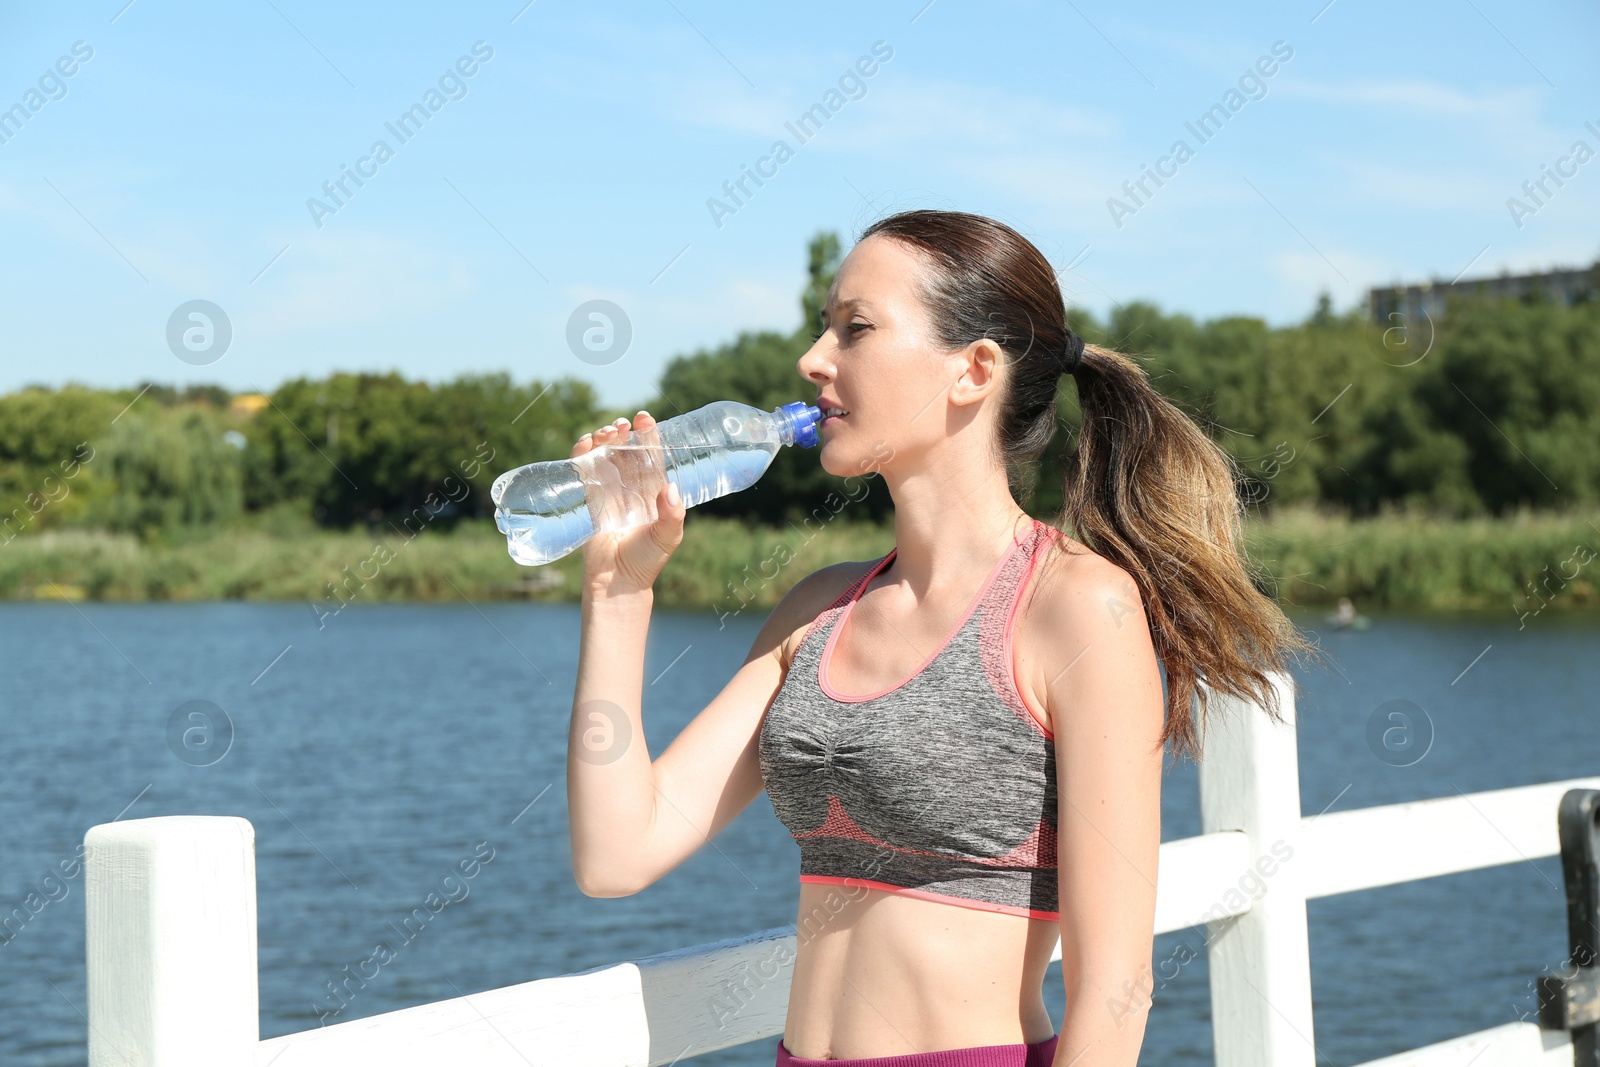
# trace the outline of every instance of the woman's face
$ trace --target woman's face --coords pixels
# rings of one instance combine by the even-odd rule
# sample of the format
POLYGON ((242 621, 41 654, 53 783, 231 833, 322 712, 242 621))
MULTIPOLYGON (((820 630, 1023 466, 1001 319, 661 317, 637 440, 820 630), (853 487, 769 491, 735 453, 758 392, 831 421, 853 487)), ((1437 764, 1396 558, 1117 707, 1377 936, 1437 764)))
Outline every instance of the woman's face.
POLYGON ((820 463, 832 475, 843 477, 900 467, 951 435, 946 394, 969 366, 966 352, 944 353, 938 346, 916 287, 923 266, 918 254, 894 239, 874 234, 858 244, 842 262, 824 308, 821 335, 797 363, 799 374, 818 389, 818 396, 849 413, 820 425, 820 463))

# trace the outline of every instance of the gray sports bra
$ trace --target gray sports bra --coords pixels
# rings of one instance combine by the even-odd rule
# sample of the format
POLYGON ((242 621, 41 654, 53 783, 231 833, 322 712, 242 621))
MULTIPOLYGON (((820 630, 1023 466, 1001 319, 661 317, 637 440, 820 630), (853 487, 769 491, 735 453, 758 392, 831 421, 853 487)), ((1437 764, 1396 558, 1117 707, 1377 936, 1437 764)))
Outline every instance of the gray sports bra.
POLYGON ((1056 766, 1053 738, 1015 683, 1013 633, 1020 595, 1059 530, 1037 519, 995 566, 947 640, 908 679, 871 694, 843 694, 828 682, 828 663, 853 606, 872 579, 893 561, 895 550, 884 556, 809 625, 758 732, 759 763, 774 812, 800 845, 802 882, 860 885, 955 905, 1058 921, 1056 766))

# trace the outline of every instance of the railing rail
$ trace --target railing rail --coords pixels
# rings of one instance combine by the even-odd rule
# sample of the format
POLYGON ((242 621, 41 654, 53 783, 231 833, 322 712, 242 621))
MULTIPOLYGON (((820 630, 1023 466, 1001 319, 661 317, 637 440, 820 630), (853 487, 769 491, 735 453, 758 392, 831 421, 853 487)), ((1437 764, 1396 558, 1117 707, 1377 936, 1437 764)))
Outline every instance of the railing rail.
MULTIPOLYGON (((560 1064, 569 1067, 651 1067, 782 1034, 797 938, 793 926, 431 1003, 261 1041, 258 1020, 254 832, 242 818, 173 816, 97 825, 85 835, 90 1067, 330 1067, 369 1062, 404 1067, 452 1063, 484 1067, 560 1064)), ((1554 855, 1561 850, 1555 813, 1571 789, 1600 789, 1600 776, 1303 817, 1300 810, 1292 692, 1287 675, 1274 678, 1285 723, 1273 724, 1258 708, 1217 695, 1200 767, 1202 835, 1161 844, 1156 914, 1158 934, 1206 923, 1215 1057, 1218 1067, 1315 1067, 1306 899, 1554 855)), ((1571 1035, 1528 1022, 1504 1025, 1379 1060, 1363 1067, 1575 1063, 1571 1035)))

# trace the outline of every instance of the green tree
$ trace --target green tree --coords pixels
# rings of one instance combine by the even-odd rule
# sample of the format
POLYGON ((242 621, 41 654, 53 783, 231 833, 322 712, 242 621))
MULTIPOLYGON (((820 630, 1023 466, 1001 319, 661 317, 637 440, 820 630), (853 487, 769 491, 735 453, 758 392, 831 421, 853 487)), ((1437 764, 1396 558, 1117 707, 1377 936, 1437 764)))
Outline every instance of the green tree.
POLYGON ((92 500, 92 519, 101 527, 148 536, 219 523, 235 518, 242 506, 242 466, 239 449, 224 439, 224 419, 205 409, 192 407, 133 409, 119 419, 105 443, 103 458, 97 458, 109 479, 109 487, 92 500))
MULTIPOLYGON (((1600 298, 1564 305, 1537 295, 1523 301, 1457 296, 1438 323, 1375 322, 1359 307, 1340 314, 1323 292, 1303 323, 1277 328, 1245 315, 1200 322, 1141 300, 1118 304, 1104 319, 1069 307, 1068 320, 1085 340, 1140 359, 1156 387, 1194 418, 1240 463, 1242 498, 1262 508, 1303 500, 1338 505, 1360 517, 1396 504, 1459 517, 1526 506, 1551 508, 1600 500, 1600 298)), ((517 384, 508 374, 464 375, 438 386, 389 374, 334 374, 285 382, 254 417, 234 413, 225 388, 152 384, 116 390, 26 388, 0 398, 0 542, 55 525, 94 524, 156 536, 227 522, 244 510, 301 510, 328 525, 453 522, 492 514, 491 483, 506 469, 567 456, 575 439, 603 420, 591 386, 570 377, 517 384)), ((753 331, 670 361, 643 407, 664 420, 724 398, 768 409, 817 396, 797 365, 820 329, 820 313, 841 262, 840 238, 824 230, 807 242, 798 329, 753 331)), ((755 488, 703 504, 706 511, 777 524, 838 507, 847 483, 821 470, 814 450, 783 449, 755 488)), ((1075 444, 1080 420, 1073 383, 1063 377, 1057 407, 1060 428, 1043 455, 1041 475, 1024 507, 1036 515, 1060 508, 1062 463, 1075 444)), ((847 510, 850 518, 883 519, 892 502, 870 476, 866 496, 847 510)))
POLYGON ((1458 436, 1468 448, 1465 464, 1468 479, 1487 508, 1496 513, 1520 507, 1558 507, 1600 499, 1600 307, 1588 302, 1569 307, 1540 299, 1532 300, 1455 300, 1440 329, 1438 358, 1418 385, 1417 395, 1435 429, 1458 436))
POLYGON ((70 384, 59 390, 32 386, 0 398, 0 532, 0 541, 8 541, 16 536, 83 520, 99 481, 98 454, 118 412, 131 398, 70 384))
POLYGON ((566 456, 574 439, 595 422, 597 406, 591 385, 569 379, 517 387, 506 374, 461 376, 434 389, 424 382, 408 382, 395 372, 386 375, 338 373, 319 381, 302 378, 283 384, 246 429, 246 504, 255 509, 286 501, 303 501, 316 520, 330 526, 389 524, 411 518, 410 525, 448 526, 463 518, 481 518, 493 514, 490 486, 501 472, 528 463, 566 456))
POLYGON ((821 327, 821 313, 842 260, 840 240, 836 233, 824 231, 817 234, 807 246, 807 268, 808 280, 801 297, 802 317, 796 336, 805 338, 808 347, 821 327))

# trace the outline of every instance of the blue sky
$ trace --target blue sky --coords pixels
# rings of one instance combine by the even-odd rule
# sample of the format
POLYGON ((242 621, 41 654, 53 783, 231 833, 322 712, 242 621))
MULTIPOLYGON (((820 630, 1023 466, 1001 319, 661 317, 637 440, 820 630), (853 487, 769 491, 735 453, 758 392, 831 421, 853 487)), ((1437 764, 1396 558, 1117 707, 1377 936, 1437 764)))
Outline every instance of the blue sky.
POLYGON ((696 0, 581 5, 557 0, 333 7, 304 0, 247 0, 221 5, 155 0, 0 6, 0 108, 24 107, 0 127, 0 391, 31 383, 217 382, 239 390, 337 370, 391 370, 437 382, 467 371, 508 370, 520 381, 570 375, 592 381, 608 406, 641 400, 668 358, 731 339, 741 329, 796 326, 806 240, 827 227, 849 242, 866 223, 896 209, 943 206, 995 216, 1032 238, 1060 272, 1070 303, 1100 312, 1135 298, 1204 318, 1244 313, 1280 324, 1302 320, 1323 288, 1344 309, 1376 284, 1588 264, 1600 256, 1600 158, 1576 161, 1576 141, 1600 153, 1600 18, 1592 4, 1438 0, 1398 6, 1351 0, 1216 5, 1007 2, 717 4, 696 0), (166 340, 173 310, 195 298, 215 302, 233 329, 226 354, 205 366, 179 360, 166 340), (621 306, 633 330, 627 353, 605 364, 578 358, 567 344, 569 318, 593 298, 621 306), (722 187, 759 165, 770 175, 734 204, 722 187), (1522 188, 1548 168, 1569 173, 1534 205, 1522 188), (428 118, 403 141, 387 126, 420 102, 428 118), (1135 200, 1122 187, 1150 167, 1168 172, 1135 200), (833 104, 803 143, 786 123, 833 104), (322 186, 359 167, 369 176, 330 199, 322 186), (1223 115, 1203 142, 1190 127, 1215 104, 1223 115), (1509 197, 1537 209, 1513 219, 1509 197))

